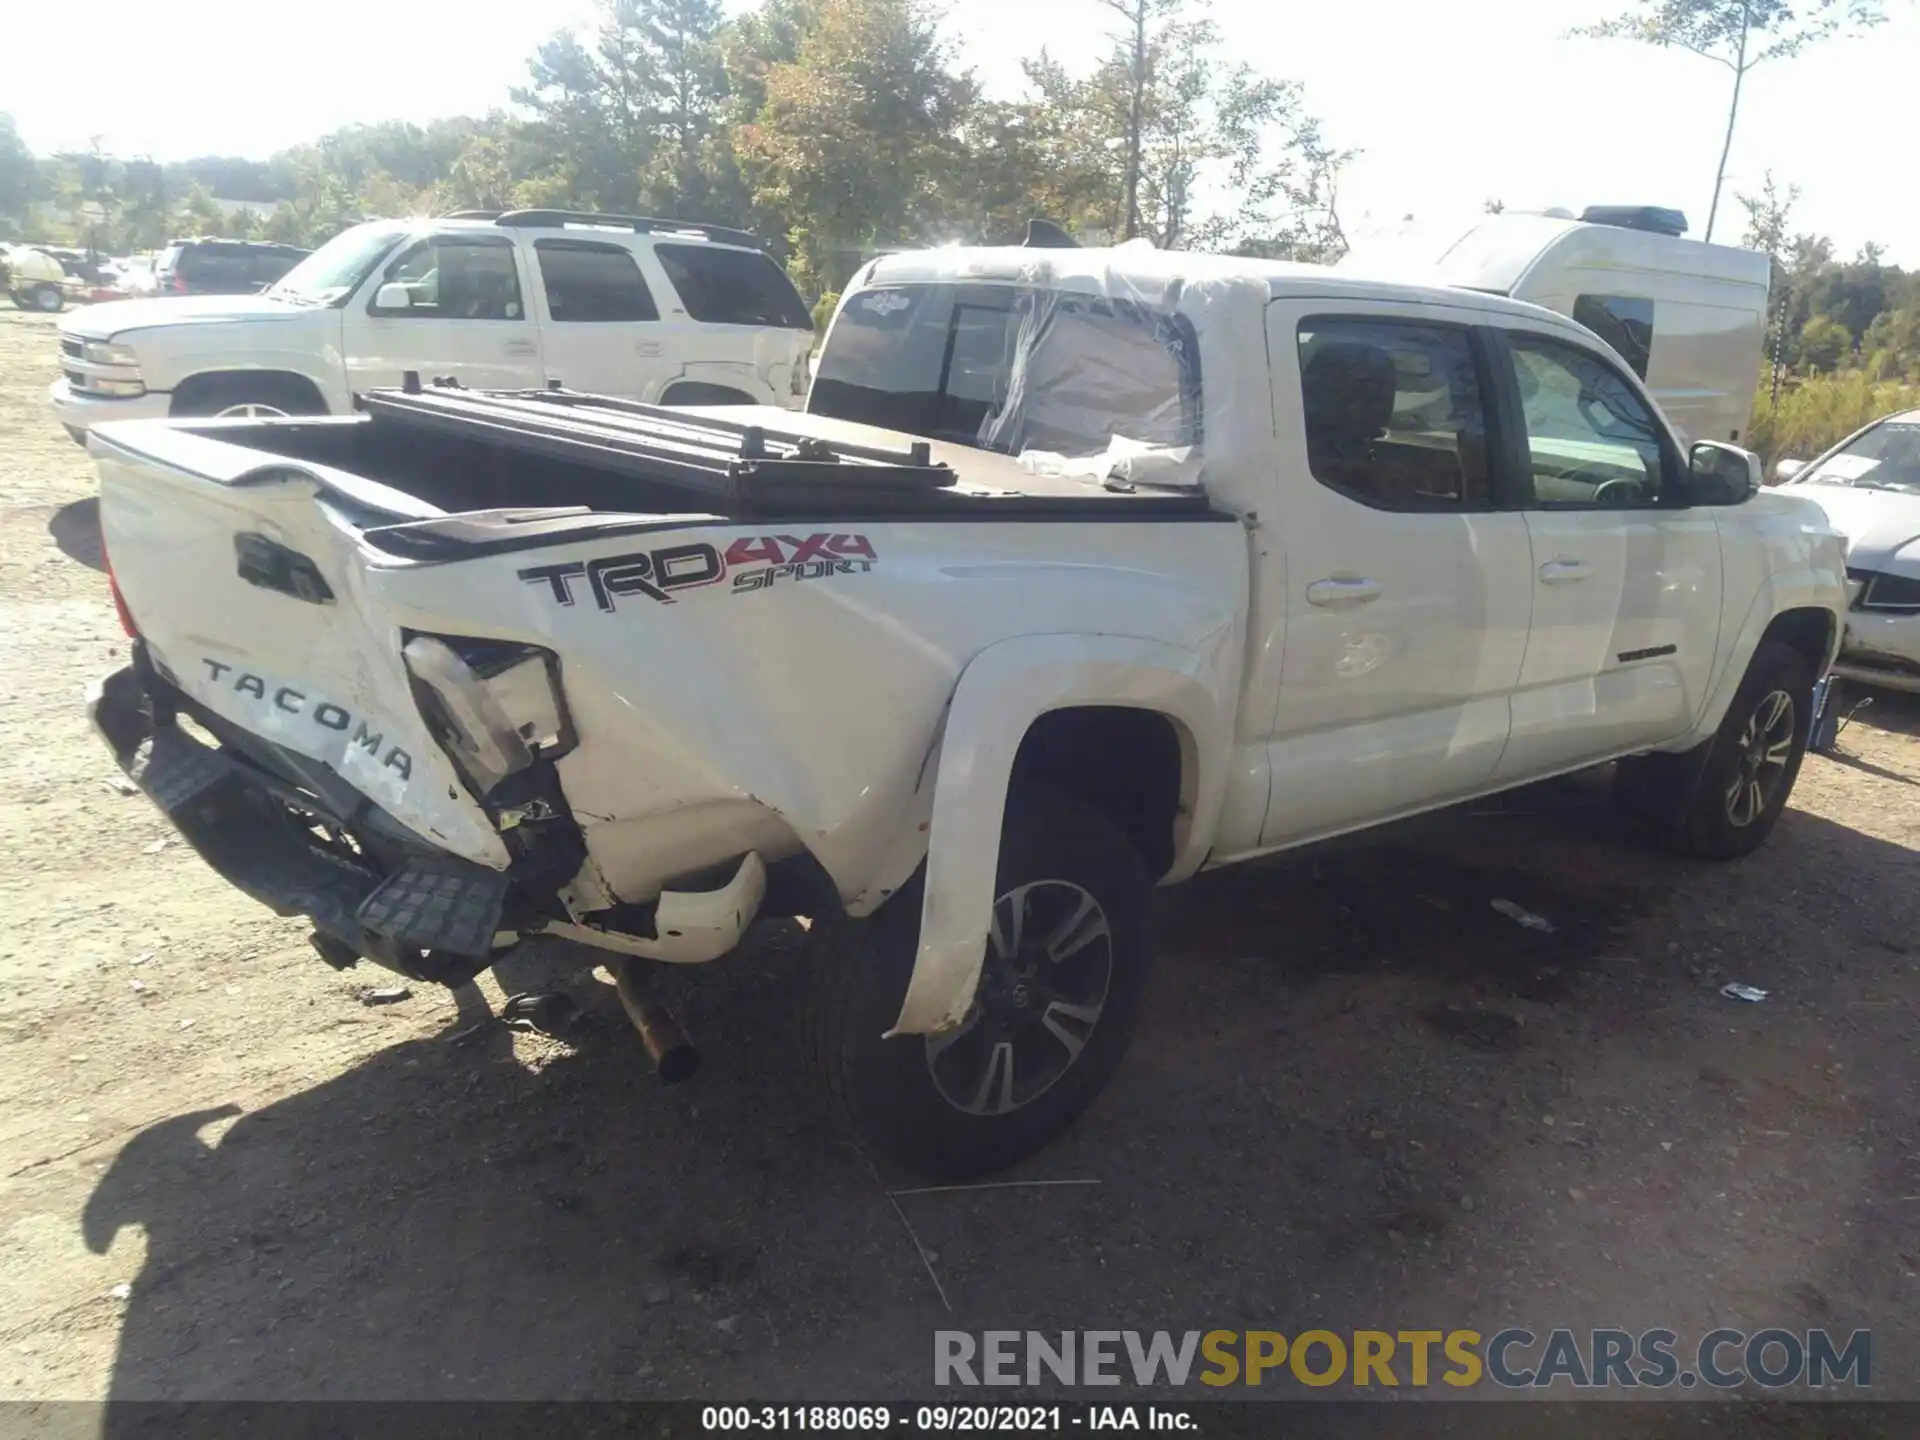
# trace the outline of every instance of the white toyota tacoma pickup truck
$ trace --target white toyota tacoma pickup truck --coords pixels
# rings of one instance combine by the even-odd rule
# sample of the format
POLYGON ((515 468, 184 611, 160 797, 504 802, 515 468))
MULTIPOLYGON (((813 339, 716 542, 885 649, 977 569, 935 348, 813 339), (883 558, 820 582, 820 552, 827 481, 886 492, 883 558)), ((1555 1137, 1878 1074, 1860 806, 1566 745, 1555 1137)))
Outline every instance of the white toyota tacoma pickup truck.
POLYGON ((347 229, 260 294, 160 297, 102 304, 73 314, 60 326, 61 374, 48 391, 54 414, 77 440, 96 423, 154 416, 260 416, 346 414, 353 394, 399 383, 408 370, 482 389, 552 385, 669 404, 798 404, 807 387, 807 358, 814 344, 811 316, 788 276, 742 231, 669 220, 542 210, 468 212, 438 220, 372 222, 347 229))
POLYGON ((1726 859, 1758 846, 1785 807, 1807 741, 1810 689, 1832 661, 1846 605, 1843 544, 1815 506, 1758 488, 1755 458, 1720 443, 1682 449, 1630 370, 1588 332, 1551 312, 1493 296, 1374 283, 1315 268, 1121 250, 950 250, 885 257, 860 273, 834 319, 806 410, 670 410, 562 391, 483 394, 417 383, 336 419, 136 422, 94 430, 106 550, 134 662, 101 683, 93 715, 117 759, 219 872, 281 913, 311 915, 321 955, 457 983, 525 935, 569 936, 609 955, 642 1023, 647 962, 716 962, 761 918, 809 915, 820 966, 816 1048, 833 1090, 869 1140, 910 1168, 964 1176, 1043 1146, 1095 1098, 1127 1045, 1149 960, 1148 891, 1199 871, 1616 759, 1619 800, 1681 851, 1726 859))

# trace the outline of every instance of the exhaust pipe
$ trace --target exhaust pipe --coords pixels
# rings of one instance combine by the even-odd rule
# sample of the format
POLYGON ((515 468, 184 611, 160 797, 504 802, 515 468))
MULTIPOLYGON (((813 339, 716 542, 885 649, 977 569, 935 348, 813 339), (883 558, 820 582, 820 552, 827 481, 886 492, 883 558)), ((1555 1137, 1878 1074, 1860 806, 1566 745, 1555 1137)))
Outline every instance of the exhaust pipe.
POLYGON ((696 1074, 700 1064, 699 1054, 670 1010, 644 994, 637 975, 638 963, 630 960, 612 965, 620 1001, 662 1083, 671 1085, 683 1082, 696 1074))

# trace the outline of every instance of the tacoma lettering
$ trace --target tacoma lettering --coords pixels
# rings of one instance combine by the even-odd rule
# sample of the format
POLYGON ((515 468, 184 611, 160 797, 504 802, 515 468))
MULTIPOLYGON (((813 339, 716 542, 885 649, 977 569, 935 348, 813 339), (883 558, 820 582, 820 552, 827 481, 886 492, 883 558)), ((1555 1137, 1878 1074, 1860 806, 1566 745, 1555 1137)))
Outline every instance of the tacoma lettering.
POLYGON ((263 677, 236 669, 230 664, 202 657, 210 680, 289 715, 299 716, 328 731, 345 734, 352 727, 350 744, 359 746, 371 757, 377 758, 383 768, 395 771, 404 779, 411 779, 412 762, 410 754, 400 747, 387 745, 383 732, 371 730, 364 720, 357 722, 348 710, 334 702, 322 700, 308 709, 306 693, 289 686, 276 686, 269 701, 267 683, 263 677))

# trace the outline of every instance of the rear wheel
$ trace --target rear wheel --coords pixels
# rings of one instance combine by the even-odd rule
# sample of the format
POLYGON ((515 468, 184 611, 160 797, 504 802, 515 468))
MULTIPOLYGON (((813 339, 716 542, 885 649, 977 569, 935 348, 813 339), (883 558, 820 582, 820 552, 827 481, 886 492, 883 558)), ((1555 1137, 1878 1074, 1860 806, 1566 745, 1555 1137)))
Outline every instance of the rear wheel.
POLYGON ((64 298, 60 288, 51 284, 41 284, 31 291, 30 298, 32 305, 40 311, 49 313, 58 312, 63 308, 64 298))
POLYGON ((1046 793, 1009 802, 991 928, 976 996, 962 1025, 944 1035, 882 1038, 898 1016, 916 956, 922 886, 917 879, 871 919, 822 928, 813 1030, 815 1057, 832 1094, 857 1133, 901 1165, 930 1177, 960 1179, 1005 1167, 1046 1146, 1084 1112, 1109 1080, 1132 1034, 1150 954, 1146 923, 1148 880, 1139 855, 1103 816, 1062 796, 1046 793))
POLYGON ((1624 808, 1648 824, 1669 847, 1703 859, 1731 859, 1749 854, 1763 843, 1785 808, 1807 748, 1812 711, 1813 667, 1800 652, 1778 641, 1763 641, 1720 727, 1700 763, 1697 782, 1690 790, 1676 787, 1678 757, 1651 756, 1622 763, 1615 795, 1624 808))

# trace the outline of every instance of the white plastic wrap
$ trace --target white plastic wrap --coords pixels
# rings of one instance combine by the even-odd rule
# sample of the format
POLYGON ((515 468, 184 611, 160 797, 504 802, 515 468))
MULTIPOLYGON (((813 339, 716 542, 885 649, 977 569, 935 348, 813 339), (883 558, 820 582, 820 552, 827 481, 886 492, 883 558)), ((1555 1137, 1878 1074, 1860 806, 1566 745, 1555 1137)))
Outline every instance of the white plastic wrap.
POLYGON ((904 254, 879 261, 864 283, 878 287, 934 282, 1005 287, 1018 293, 1006 334, 1005 387, 979 424, 973 443, 1017 456, 1030 472, 1144 486, 1201 487, 1211 469, 1235 463, 1230 451, 1270 439, 1272 431, 1264 325, 1274 267, 1263 262, 1158 250, 1139 242, 1111 249, 992 249, 904 254))

